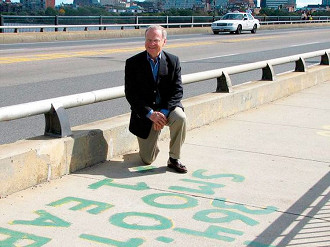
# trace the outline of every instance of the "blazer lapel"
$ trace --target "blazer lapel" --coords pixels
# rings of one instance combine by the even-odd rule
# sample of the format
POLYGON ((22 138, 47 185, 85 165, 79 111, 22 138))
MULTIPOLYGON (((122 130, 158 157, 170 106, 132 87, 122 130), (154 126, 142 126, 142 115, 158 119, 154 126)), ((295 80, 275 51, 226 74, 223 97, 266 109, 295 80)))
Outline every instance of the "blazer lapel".
POLYGON ((145 70, 145 74, 147 77, 147 81, 151 84, 149 85, 153 86, 155 82, 154 83, 153 75, 152 71, 151 66, 147 58, 147 53, 145 50, 144 54, 143 59, 141 62, 141 66, 143 63, 144 70, 145 68, 144 72, 145 70))
POLYGON ((166 58, 166 56, 162 50, 161 55, 161 57, 159 67, 158 77, 157 84, 160 82, 160 78, 168 74, 168 68, 166 58))

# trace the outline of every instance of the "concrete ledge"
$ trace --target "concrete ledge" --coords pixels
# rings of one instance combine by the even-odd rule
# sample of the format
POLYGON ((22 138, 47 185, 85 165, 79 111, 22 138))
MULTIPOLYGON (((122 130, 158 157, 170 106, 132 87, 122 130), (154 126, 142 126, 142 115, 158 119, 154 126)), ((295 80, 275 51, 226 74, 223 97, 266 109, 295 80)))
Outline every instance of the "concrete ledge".
MULTIPOLYGON (((126 29, 124 30, 116 30, 94 31, 69 31, 65 32, 61 31, 57 32, 33 32, 11 33, 0 33, 0 44, 20 43, 43 42, 59 41, 78 40, 104 39, 113 38, 136 37, 143 37, 145 29, 126 29)), ((287 28, 300 28, 308 26, 308 27, 313 26, 313 27, 322 26, 330 26, 330 23, 307 23, 303 24, 292 24, 270 25, 262 25, 260 29, 263 30, 284 29, 287 28)), ((176 34, 206 33, 212 33, 211 28, 209 27, 186 27, 184 28, 168 28, 167 30, 169 35, 176 34)))
MULTIPOLYGON (((78 170, 110 159, 114 156, 130 152, 138 148, 136 138, 128 130, 129 113, 112 118, 74 127, 72 137, 57 139, 41 136, 0 146, 0 197, 10 194, 48 180, 57 178, 78 170)), ((330 67, 318 65, 310 68, 305 72, 292 72, 278 75, 276 81, 255 81, 236 86, 233 93, 210 93, 188 99, 183 101, 188 120, 188 130, 202 126, 227 116, 259 106, 300 91, 304 89, 329 80, 330 76, 330 67)), ((169 137, 167 128, 162 133, 161 138, 169 137)))

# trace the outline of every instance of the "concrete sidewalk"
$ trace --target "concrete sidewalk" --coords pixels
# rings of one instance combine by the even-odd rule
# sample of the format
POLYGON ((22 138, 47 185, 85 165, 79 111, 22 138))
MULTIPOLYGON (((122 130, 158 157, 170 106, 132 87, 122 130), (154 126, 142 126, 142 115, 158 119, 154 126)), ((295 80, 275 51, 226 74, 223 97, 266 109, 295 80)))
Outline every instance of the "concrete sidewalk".
POLYGON ((188 132, 184 147, 182 160, 189 170, 187 174, 174 173, 166 167, 168 148, 168 142, 160 142, 161 154, 152 166, 143 166, 136 153, 131 153, 63 177, 8 196, 0 200, 0 246, 161 246, 206 246, 250 246, 254 247, 275 246, 330 246, 329 194, 330 190, 330 80, 285 98, 227 118, 188 132))

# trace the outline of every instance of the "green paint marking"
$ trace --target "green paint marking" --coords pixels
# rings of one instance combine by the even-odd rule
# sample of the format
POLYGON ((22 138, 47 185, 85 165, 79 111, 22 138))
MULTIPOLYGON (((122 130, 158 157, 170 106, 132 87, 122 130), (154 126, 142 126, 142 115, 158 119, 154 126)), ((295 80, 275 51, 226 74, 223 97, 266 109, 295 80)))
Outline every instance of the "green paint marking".
POLYGON ((268 244, 264 244, 259 242, 251 241, 246 241, 243 243, 249 247, 276 247, 276 246, 268 244))
POLYGON ((255 209, 257 210, 248 209, 245 205, 235 204, 230 205, 226 204, 226 198, 217 198, 212 201, 212 206, 219 208, 224 208, 235 209, 245 213, 256 215, 260 215, 269 214, 274 212, 278 210, 276 207, 272 206, 267 206, 266 208, 262 209, 255 209))
POLYGON ((232 181, 235 182, 243 182, 245 179, 246 178, 240 175, 234 174, 222 174, 208 175, 204 175, 202 174, 208 171, 204 169, 199 169, 199 170, 194 171, 192 175, 197 178, 204 179, 209 179, 226 178, 232 178, 232 181))
POLYGON ((18 246, 15 244, 17 241, 24 240, 30 240, 34 242, 30 244, 29 243, 28 247, 39 247, 44 245, 50 241, 52 240, 49 238, 42 237, 35 235, 22 232, 15 231, 0 227, 0 234, 3 234, 8 236, 9 237, 1 241, 0 242, 0 246, 3 247, 9 247, 18 246))
POLYGON ((121 188, 133 190, 138 190, 138 191, 142 190, 146 190, 150 189, 148 185, 146 183, 142 182, 138 183, 135 185, 129 185, 114 183, 113 181, 115 180, 111 179, 105 179, 95 183, 88 186, 91 189, 97 189, 103 186, 109 186, 121 188))
MULTIPOLYGON (((123 213, 119 213, 112 216, 109 218, 110 223, 116 226, 128 229, 137 230, 162 230, 171 228, 173 225, 172 221, 162 216, 154 214, 138 212, 125 212, 123 213), (128 217, 137 217, 141 218, 142 217, 146 218, 150 218, 160 222, 160 224, 156 225, 140 225, 136 223, 127 223, 123 220, 128 217)), ((140 219, 135 222, 141 222, 141 220, 140 219)))
POLYGON ((106 203, 96 201, 88 200, 80 198, 74 197, 67 197, 49 204, 47 205, 55 207, 60 206, 67 203, 73 202, 78 202, 79 204, 75 206, 70 208, 70 210, 77 211, 77 210, 81 210, 88 207, 93 206, 95 206, 95 208, 87 210, 90 214, 98 214, 112 207, 113 207, 113 205, 106 203))
POLYGON ((215 193, 213 189, 217 188, 221 188, 225 186, 222 184, 218 184, 207 182, 197 180, 187 179, 181 179, 181 181, 189 182, 191 183, 195 183, 204 184, 204 186, 197 186, 201 189, 195 189, 179 186, 170 186, 169 189, 180 191, 183 191, 193 193, 197 193, 209 195, 213 195, 215 193))
POLYGON ((220 235, 218 234, 221 232, 229 234, 238 235, 243 235, 243 232, 231 229, 218 226, 214 225, 212 225, 208 227, 206 231, 203 232, 189 229, 185 228, 174 228, 174 231, 177 231, 186 234, 203 237, 229 242, 232 242, 236 239, 231 237, 220 235))
POLYGON ((258 222, 253 219, 238 213, 220 209, 212 209, 208 210, 203 210, 196 213, 193 218, 196 220, 211 223, 224 223, 231 222, 237 220, 239 220, 243 222, 248 225, 253 226, 254 226, 260 223, 258 222), (208 217, 210 216, 208 215, 214 213, 220 213, 226 215, 225 217, 220 217, 214 218, 208 217))
POLYGON ((113 246, 122 247, 137 247, 143 244, 144 242, 144 240, 140 238, 130 238, 128 241, 124 242, 111 239, 107 238, 105 238, 93 235, 85 234, 81 234, 79 237, 83 239, 105 244, 113 246))
POLYGON ((27 220, 15 220, 11 223, 13 224, 30 225, 40 226, 55 227, 68 227, 72 224, 55 216, 43 210, 39 210, 35 212, 37 214, 41 216, 37 218, 37 219, 29 221, 27 220))
POLYGON ((174 239, 166 237, 159 236, 161 237, 156 238, 156 240, 164 243, 170 243, 174 241, 174 239))
POLYGON ((157 168, 157 167, 149 165, 147 166, 141 166, 133 168, 132 169, 136 171, 141 173, 150 172, 157 168))
POLYGON ((190 208, 194 207, 198 205, 198 200, 192 197, 184 195, 181 195, 173 193, 158 193, 154 194, 151 194, 144 197, 141 199, 147 204, 158 208, 177 209, 181 209, 190 208), (166 204, 155 202, 156 198, 157 199, 161 197, 172 197, 177 198, 181 200, 182 198, 185 202, 182 204, 166 204))

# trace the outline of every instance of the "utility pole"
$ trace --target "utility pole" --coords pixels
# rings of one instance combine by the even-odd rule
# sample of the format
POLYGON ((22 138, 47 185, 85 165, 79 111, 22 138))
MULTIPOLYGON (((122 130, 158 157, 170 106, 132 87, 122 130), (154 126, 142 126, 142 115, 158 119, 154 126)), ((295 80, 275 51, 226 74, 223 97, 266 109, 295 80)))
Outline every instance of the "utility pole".
POLYGON ((213 0, 213 19, 215 19, 215 10, 216 4, 216 0, 213 0))

